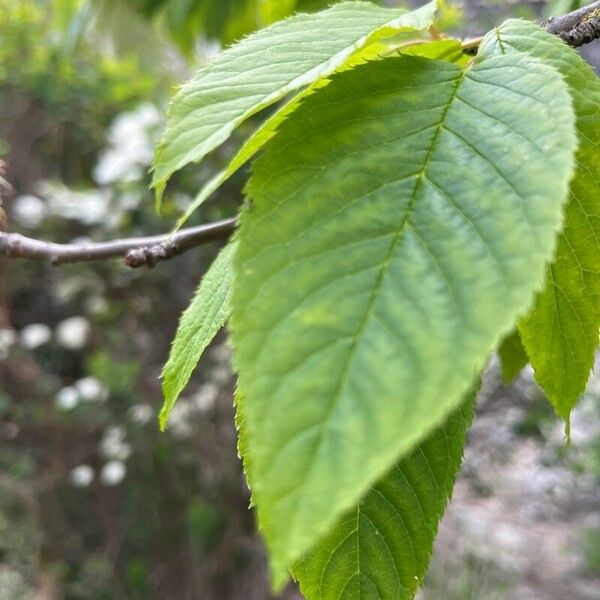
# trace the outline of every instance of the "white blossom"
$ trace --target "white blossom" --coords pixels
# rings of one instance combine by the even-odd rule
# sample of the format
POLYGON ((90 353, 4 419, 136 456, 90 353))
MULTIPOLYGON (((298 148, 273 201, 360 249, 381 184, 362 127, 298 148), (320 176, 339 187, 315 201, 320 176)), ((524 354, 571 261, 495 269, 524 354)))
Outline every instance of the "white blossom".
POLYGON ((101 471, 100 478, 103 484, 107 486, 115 486, 122 482, 126 474, 126 467, 124 463, 118 460, 111 460, 104 465, 101 471))
POLYGON ((132 421, 137 424, 142 426, 147 424, 152 418, 154 414, 154 410, 152 406, 148 404, 139 404, 132 406, 129 410, 129 415, 132 421))
POLYGON ((75 408, 79 403, 80 399, 79 394, 76 388, 72 386, 66 386, 57 392, 55 399, 56 404, 59 409, 65 411, 69 411, 75 408))
POLYGON ((127 460, 131 454, 131 447, 125 440, 125 430, 120 426, 111 426, 105 430, 104 435, 99 445, 99 451, 103 458, 123 461, 127 460))
POLYGON ((215 384, 211 383, 206 383, 200 387, 192 399, 197 410, 202 413, 207 411, 214 407, 216 399, 217 399, 219 390, 215 384))
POLYGON ((108 134, 109 146, 101 155, 98 163, 94 169, 92 176, 98 185, 109 185, 118 182, 130 182, 142 179, 153 159, 153 138, 150 132, 162 122, 160 111, 153 104, 147 103, 139 106, 136 110, 119 115, 112 123, 108 134))
POLYGON ((215 345, 211 353, 212 358, 218 363, 220 363, 227 367, 230 364, 232 355, 232 350, 228 343, 222 343, 221 344, 215 345))
POLYGON ((77 380, 74 385, 78 393, 81 400, 85 402, 103 402, 107 400, 109 394, 107 389, 99 380, 92 376, 88 376, 77 380))
POLYGON ((16 343, 17 337, 16 333, 13 329, 5 328, 0 328, 0 360, 3 360, 7 358, 12 347, 16 343))
POLYGON ((65 348, 71 350, 81 350, 87 344, 91 331, 90 325, 86 318, 81 316, 75 316, 67 319, 59 323, 56 329, 56 337, 59 344, 65 348))
POLYGON ((30 195, 23 195, 18 197, 12 202, 11 209, 11 214, 14 219, 23 225, 30 228, 36 228, 40 226, 48 213, 48 208, 42 199, 36 196, 30 195))
POLYGON ((32 350, 46 344, 51 340, 52 334, 50 327, 44 324, 38 323, 28 325, 21 330, 20 337, 21 344, 26 348, 32 350))
POLYGON ((92 467, 86 464, 81 464, 73 469, 70 473, 70 479, 72 484, 76 487, 82 488, 87 487, 91 484, 93 480, 95 475, 94 471, 92 467))
POLYGON ((124 427, 117 425, 112 425, 106 429, 104 433, 104 437, 108 437, 116 439, 122 441, 124 440, 126 436, 124 427))
POLYGON ((189 399, 185 398, 180 398, 171 411, 169 418, 168 431, 178 438, 183 439, 190 438, 193 434, 194 430, 192 424, 191 418, 193 414, 193 406, 189 399))
POLYGON ((110 437, 106 437, 101 440, 99 447, 99 451, 102 456, 107 459, 113 459, 122 461, 126 461, 131 455, 131 446, 127 443, 110 437))
POLYGON ((110 212, 111 191, 99 189, 73 190, 61 183, 55 182, 45 182, 40 186, 40 190, 47 199, 51 213, 62 218, 75 220, 87 225, 96 225, 104 223, 110 212))
POLYGON ((226 366, 215 366, 210 373, 210 379, 215 382, 220 384, 224 384, 228 382, 231 377, 231 373, 230 369, 226 366))
POLYGON ((95 315, 102 314, 107 312, 109 308, 109 304, 107 300, 102 296, 98 295, 90 296, 86 301, 86 308, 88 312, 95 315))
POLYGON ((121 210, 129 212, 138 208, 142 202, 143 198, 142 194, 138 192, 125 192, 119 196, 118 201, 119 206, 121 210))

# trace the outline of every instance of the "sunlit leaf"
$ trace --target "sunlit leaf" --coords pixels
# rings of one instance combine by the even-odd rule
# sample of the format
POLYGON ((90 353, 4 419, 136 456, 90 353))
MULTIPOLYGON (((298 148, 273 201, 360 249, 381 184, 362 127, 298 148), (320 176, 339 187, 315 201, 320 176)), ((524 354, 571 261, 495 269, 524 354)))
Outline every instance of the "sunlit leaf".
POLYGON ((455 409, 494 348, 527 309, 543 283, 546 265, 554 254, 556 234, 560 230, 576 144, 571 98, 562 79, 554 69, 521 54, 490 59, 466 71, 447 62, 403 56, 372 62, 332 77, 331 83, 310 96, 284 121, 260 158, 248 188, 250 204, 241 221, 231 319, 240 389, 243 394, 248 456, 252 466, 253 497, 270 552, 274 583, 281 587, 288 567, 308 551, 369 488, 455 409))
POLYGON ((352 1, 342 3, 318 14, 300 14, 258 32, 220 54, 213 62, 202 68, 190 82, 184 85, 172 103, 166 131, 156 151, 153 182, 159 198, 170 176, 186 164, 199 161, 209 152, 224 142, 239 125, 253 115, 287 95, 333 72, 353 54, 381 37, 394 32, 427 28, 432 22, 436 7, 436 1, 412 12, 396 9, 384 9, 367 2, 352 1))
POLYGON ((520 334, 535 373, 536 380, 544 390, 557 413, 566 420, 586 386, 594 361, 600 323, 600 81, 582 58, 559 39, 533 24, 512 19, 486 37, 481 50, 481 58, 497 55, 525 52, 538 58, 557 69, 564 76, 572 94, 579 140, 579 148, 576 156, 577 166, 571 185, 571 195, 565 210, 564 230, 559 238, 556 258, 548 270, 546 287, 538 297, 532 312, 520 323, 520 334))
POLYGON ((177 399, 187 384, 204 351, 229 317, 232 273, 232 261, 236 247, 236 243, 229 243, 220 253, 203 278, 189 307, 184 311, 172 346, 170 355, 162 373, 163 383, 164 404, 160 414, 160 427, 164 430, 167 425, 169 415, 177 399))

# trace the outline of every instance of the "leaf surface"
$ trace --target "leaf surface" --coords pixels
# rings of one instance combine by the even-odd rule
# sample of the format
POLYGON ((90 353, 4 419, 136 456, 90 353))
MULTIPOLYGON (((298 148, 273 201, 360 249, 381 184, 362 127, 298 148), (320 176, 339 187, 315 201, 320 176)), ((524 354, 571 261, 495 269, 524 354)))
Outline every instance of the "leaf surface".
POLYGON ((600 324, 600 81, 586 62, 556 36, 550 35, 536 25, 524 21, 510 20, 486 37, 480 51, 481 58, 502 54, 525 52, 542 60, 559 71, 568 83, 573 99, 579 143, 579 148, 576 156, 577 166, 570 188, 570 198, 565 209, 564 229, 558 240, 556 258, 548 270, 546 287, 538 297, 532 311, 521 322, 519 329, 538 382, 559 415, 568 421, 570 412, 585 389, 593 365, 600 324))
POLYGON ((232 280, 233 275, 232 262, 237 244, 233 241, 223 248, 203 278, 190 305, 183 313, 172 346, 169 358, 162 372, 164 403, 159 418, 161 430, 166 429, 169 415, 179 396, 187 384, 204 351, 229 317, 232 280))
POLYGON ((390 471, 346 514, 317 546, 294 567, 293 574, 300 584, 301 590, 307 600, 372 600, 412 600, 421 584, 428 566, 439 522, 449 501, 462 459, 467 431, 473 419, 474 399, 471 393, 468 400, 448 418, 446 422, 432 433, 408 456, 402 460, 390 471))
POLYGON ((166 131, 156 151, 153 180, 159 199, 170 176, 186 164, 199 161, 209 152, 224 142, 239 125, 253 115, 287 95, 333 72, 354 53, 380 38, 395 32, 425 29, 432 23, 437 5, 435 1, 409 13, 403 10, 381 8, 367 2, 353 1, 339 4, 317 14, 301 14, 275 24, 252 35, 223 52, 212 62, 201 69, 191 81, 183 86, 171 105, 166 131))
MULTIPOLYGON (((177 228, 181 227, 198 208, 202 204, 235 173, 257 154, 275 134, 279 126, 300 104, 307 96, 313 93, 328 83, 327 79, 320 79, 297 95, 294 99, 283 106, 264 122, 244 144, 228 165, 209 180, 200 190, 191 204, 178 221, 177 228)), ((441 40, 427 43, 412 44, 408 42, 403 43, 400 51, 404 54, 449 61, 464 66, 471 58, 463 53, 461 42, 454 40, 441 40)), ((354 67, 367 60, 375 60, 396 50, 383 43, 373 44, 363 51, 355 53, 352 58, 343 64, 340 70, 354 67)))
POLYGON ((523 346, 519 332, 516 330, 504 339, 499 348, 498 353, 500 358, 502 378, 505 384, 511 383, 519 374, 522 370, 529 362, 529 358, 523 346))
POLYGON ((501 339, 530 306, 535 292, 542 287, 546 264, 553 255, 576 147, 570 95, 557 71, 521 54, 491 59, 466 71, 448 62, 401 56, 369 63, 333 77, 331 83, 311 96, 284 122, 256 165, 248 189, 251 204, 241 219, 230 323, 242 395, 254 499, 271 556, 274 583, 281 586, 288 567, 311 548, 367 489, 458 407, 473 379, 501 339))

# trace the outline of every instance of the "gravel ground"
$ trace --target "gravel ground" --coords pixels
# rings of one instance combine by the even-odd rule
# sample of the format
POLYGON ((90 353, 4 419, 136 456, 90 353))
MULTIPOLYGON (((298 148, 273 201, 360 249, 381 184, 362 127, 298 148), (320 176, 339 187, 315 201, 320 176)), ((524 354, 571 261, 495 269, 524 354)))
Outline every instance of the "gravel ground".
POLYGON ((585 539, 597 535, 594 548, 600 547, 600 483, 597 466, 600 461, 600 378, 596 376, 572 419, 572 444, 567 449, 562 425, 547 408, 528 368, 512 386, 508 388, 501 384, 496 365, 492 365, 480 398, 476 419, 470 434, 461 476, 457 482, 453 499, 441 524, 428 583, 422 596, 423 600, 452 599, 497 600, 600 600, 600 572, 591 570, 586 564, 585 539))

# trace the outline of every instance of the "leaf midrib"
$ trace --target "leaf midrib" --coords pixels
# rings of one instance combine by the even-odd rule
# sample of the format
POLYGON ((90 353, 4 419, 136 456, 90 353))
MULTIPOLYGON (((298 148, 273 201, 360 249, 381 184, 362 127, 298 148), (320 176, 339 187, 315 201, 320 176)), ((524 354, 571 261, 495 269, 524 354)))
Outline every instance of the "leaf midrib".
MULTIPOLYGON (((308 464, 307 477, 312 471, 316 463, 315 459, 318 451, 321 446, 325 426, 328 422, 346 384, 348 376, 365 329, 372 316, 378 296, 397 248, 408 225, 409 218, 423 184, 428 167, 439 142, 447 116, 457 96, 459 90, 466 77, 467 71, 463 70, 457 79, 447 104, 442 113, 439 124, 434 135, 424 163, 421 172, 417 174, 415 185, 411 199, 406 208, 404 216, 393 239, 388 252, 384 259, 376 282, 372 292, 363 318, 360 323, 348 352, 348 356, 338 384, 333 392, 332 397, 324 417, 318 425, 318 433, 312 445, 311 453, 308 464)), ((289 494, 293 489, 292 487, 285 495, 289 494)))

